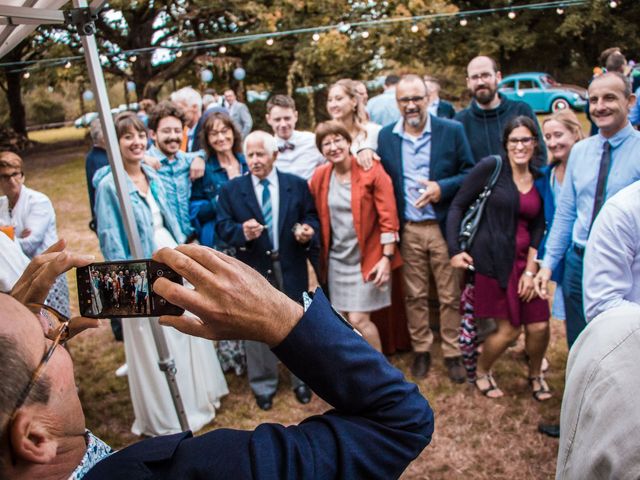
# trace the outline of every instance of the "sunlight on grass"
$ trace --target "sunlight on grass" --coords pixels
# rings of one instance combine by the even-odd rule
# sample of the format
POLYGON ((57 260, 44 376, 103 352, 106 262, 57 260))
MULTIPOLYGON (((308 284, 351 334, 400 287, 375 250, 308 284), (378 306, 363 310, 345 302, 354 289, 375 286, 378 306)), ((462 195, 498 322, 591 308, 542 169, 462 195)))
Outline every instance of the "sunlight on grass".
POLYGON ((59 142, 76 141, 80 141, 84 139, 87 133, 87 129, 83 128, 76 128, 72 126, 66 127, 28 132, 29 139, 36 142, 50 144, 59 142))

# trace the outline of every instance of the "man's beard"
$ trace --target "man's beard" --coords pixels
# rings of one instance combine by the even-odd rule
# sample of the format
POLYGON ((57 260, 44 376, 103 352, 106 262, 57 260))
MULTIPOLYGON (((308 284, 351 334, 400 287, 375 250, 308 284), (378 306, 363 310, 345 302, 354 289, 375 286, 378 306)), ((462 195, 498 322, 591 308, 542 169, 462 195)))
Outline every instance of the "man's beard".
POLYGON ((422 118, 420 117, 412 117, 406 120, 407 124, 413 128, 418 128, 421 126, 422 122, 422 118))
POLYGON ((478 91, 478 89, 475 90, 473 95, 477 102, 483 105, 486 105, 491 103, 495 97, 497 90, 498 89, 488 86, 483 87, 481 92, 478 91))
POLYGON ((178 151, 183 139, 169 139, 169 140, 162 142, 159 146, 163 153, 173 154, 175 151, 170 149, 170 145, 172 145, 172 143, 177 143, 178 147, 178 151))

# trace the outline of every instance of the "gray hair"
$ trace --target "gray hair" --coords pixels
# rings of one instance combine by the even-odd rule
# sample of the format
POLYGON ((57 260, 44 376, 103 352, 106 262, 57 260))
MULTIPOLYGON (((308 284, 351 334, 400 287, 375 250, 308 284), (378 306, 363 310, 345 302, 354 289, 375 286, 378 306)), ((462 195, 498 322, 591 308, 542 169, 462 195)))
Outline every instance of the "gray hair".
POLYGON ((104 146, 105 144, 104 133, 102 127, 101 122, 99 118, 95 118, 90 124, 90 134, 93 144, 99 146, 104 146))
POLYGON ((600 76, 593 78, 592 84, 597 81, 605 79, 611 77, 616 77, 622 82, 623 86, 623 92, 624 96, 628 99, 631 95, 633 93, 631 83, 628 77, 621 73, 616 71, 611 71, 601 74, 600 76))
POLYGON ((271 156, 278 151, 277 147, 277 143, 275 137, 268 133, 260 130, 256 130, 247 135, 243 143, 243 152, 247 155, 247 146, 249 141, 261 141, 265 150, 269 156, 271 156))
POLYGON ((202 98, 200 94, 196 90, 191 87, 185 87, 173 92, 170 96, 170 100, 175 103, 182 102, 186 103, 188 105, 198 105, 199 109, 202 109, 202 98))

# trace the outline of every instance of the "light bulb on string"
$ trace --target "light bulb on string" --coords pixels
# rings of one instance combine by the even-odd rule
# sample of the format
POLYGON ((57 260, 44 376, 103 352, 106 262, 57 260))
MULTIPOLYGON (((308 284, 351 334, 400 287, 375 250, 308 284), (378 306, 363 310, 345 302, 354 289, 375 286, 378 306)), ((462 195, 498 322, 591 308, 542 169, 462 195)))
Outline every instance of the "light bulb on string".
POLYGON ((312 35, 312 40, 315 42, 319 41, 320 37, 319 32, 318 34, 317 32, 312 35))
POLYGON ((29 72, 25 72, 23 75, 23 78, 28 79, 30 77, 30 73, 29 72))
POLYGON ((618 2, 614 0, 613 0, 609 2, 609 6, 612 8, 616 8, 618 6, 618 2))
POLYGON ((465 26, 469 23, 468 22, 466 18, 462 18, 459 23, 460 23, 460 25, 464 27, 465 26))
POLYGON ((71 68, 72 65, 70 61, 67 61, 64 66, 65 69, 67 69, 71 68))
POLYGON ((129 57, 129 59, 132 63, 136 62, 137 58, 137 56, 135 55, 133 55, 129 57))
POLYGON ((417 33, 419 30, 419 28, 417 24, 413 24, 411 27, 411 32, 413 33, 417 33))
POLYGON ((516 13, 514 11, 510 11, 508 14, 508 17, 512 20, 516 18, 516 13))
POLYGON ((225 45, 221 45, 223 46, 220 46, 218 50, 220 54, 225 54, 227 51, 227 47, 225 45))
POLYGON ((274 42, 273 38, 269 38, 266 40, 266 44, 269 46, 271 46, 275 43, 274 42))
POLYGON ((557 14, 559 15, 563 15, 564 13, 564 9, 560 7, 556 9, 557 14))
POLYGON ((178 58, 182 57, 183 53, 180 49, 179 51, 176 52, 175 56, 178 58))
POLYGON ((368 31, 364 30, 366 31, 363 31, 361 35, 363 37, 361 38, 367 39, 369 36, 370 35, 368 31))

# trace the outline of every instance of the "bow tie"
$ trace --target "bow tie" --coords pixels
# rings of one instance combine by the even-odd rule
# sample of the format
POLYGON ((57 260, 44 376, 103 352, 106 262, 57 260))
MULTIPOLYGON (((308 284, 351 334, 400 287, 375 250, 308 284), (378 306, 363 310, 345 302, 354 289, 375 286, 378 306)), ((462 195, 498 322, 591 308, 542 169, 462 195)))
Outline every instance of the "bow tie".
POLYGON ((278 147, 278 151, 281 153, 285 152, 287 150, 292 150, 292 152, 295 148, 295 145, 287 141, 284 141, 286 142, 282 145, 278 147))

